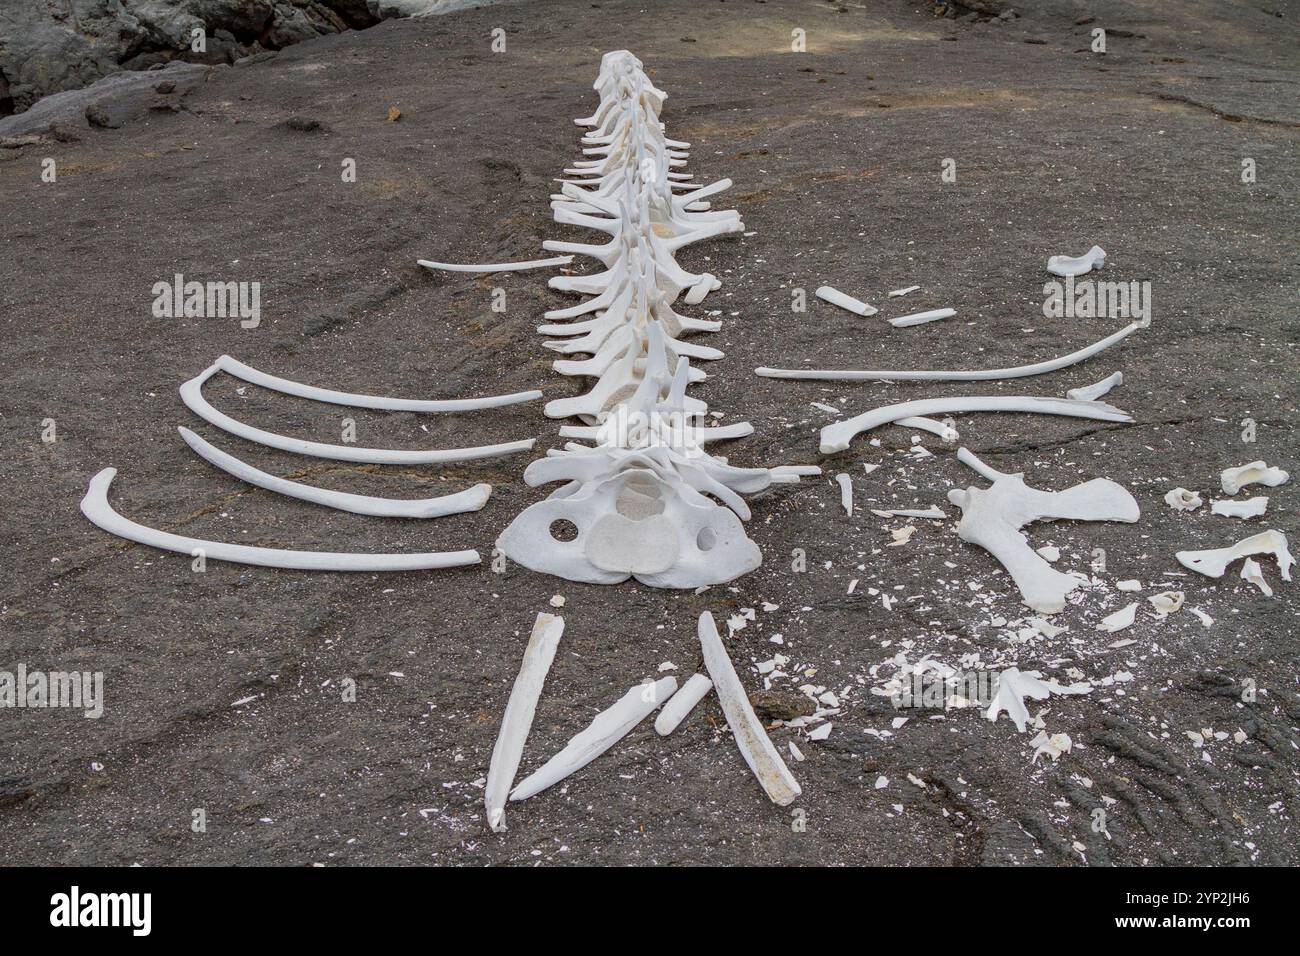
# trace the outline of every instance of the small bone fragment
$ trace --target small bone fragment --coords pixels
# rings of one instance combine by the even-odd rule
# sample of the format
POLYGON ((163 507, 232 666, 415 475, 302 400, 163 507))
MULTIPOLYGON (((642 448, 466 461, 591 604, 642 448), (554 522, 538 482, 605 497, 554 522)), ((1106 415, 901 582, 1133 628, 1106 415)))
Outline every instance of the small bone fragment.
POLYGON ((1140 581, 1135 579, 1130 579, 1117 582, 1116 587, 1122 592, 1135 592, 1142 590, 1142 585, 1140 581))
POLYGON ((1183 566, 1210 577, 1222 577, 1229 565, 1238 558, 1259 554, 1273 554, 1277 562, 1284 581, 1291 581, 1291 568, 1295 562, 1289 551, 1287 537, 1282 533, 1271 529, 1224 548, 1198 551, 1184 551, 1176 553, 1175 557, 1183 566))
POLYGON ((874 371, 789 369, 760 367, 754 371, 762 377, 815 380, 872 381, 981 381, 1027 377, 1048 373, 1082 362, 1121 341, 1132 333, 1149 325, 1148 321, 1140 321, 1131 324, 1108 337, 1070 354, 1042 362, 1021 366, 988 370, 903 371, 899 370, 878 370, 874 371))
POLYGON ((888 546, 900 546, 908 544, 918 527, 910 524, 897 529, 891 529, 890 533, 893 539, 888 546))
POLYGON ((1057 613, 1064 608, 1066 595, 1081 583, 1079 578, 1057 571, 1029 546, 1021 528, 1032 521, 1046 519, 1136 522, 1141 514, 1137 503, 1126 489, 1107 479, 1094 479, 1059 492, 1046 492, 1025 486, 1022 474, 1003 474, 992 469, 965 448, 959 449, 958 459, 994 483, 987 490, 974 487, 949 491, 949 500, 963 510, 957 531, 962 539, 986 549, 1008 570, 1022 595, 1023 603, 1043 614, 1057 613))
POLYGON ((888 320, 890 325, 896 328, 910 327, 947 318, 956 315, 956 310, 951 308, 943 308, 935 310, 926 311, 895 318, 888 320))
POLYGON ((787 806, 800 796, 802 791, 759 722, 718 634, 712 614, 706 611, 699 618, 698 629, 705 665, 712 680, 725 716, 742 755, 769 797, 779 806, 787 806))
POLYGON ((809 740, 818 741, 823 741, 828 738, 833 728, 833 724, 828 722, 821 725, 815 729, 808 732, 807 736, 809 740))
POLYGON ((1129 422, 1133 420, 1126 412, 1102 402, 1082 402, 1046 397, 976 396, 912 401, 877 408, 850 419, 833 423, 820 429, 820 449, 823 454, 845 451, 856 435, 902 418, 918 415, 930 416, 938 414, 979 411, 1003 411, 1050 414, 1106 421, 1129 422))
POLYGON ((821 468, 817 466, 801 466, 792 465, 788 466, 776 466, 769 469, 773 483, 798 483, 801 477, 808 476, 817 476, 822 474, 821 468))
POLYGON ((888 297, 897 297, 904 296, 921 288, 919 285, 915 285, 894 290, 888 292, 888 297))
POLYGON ((901 517, 918 518, 940 520, 948 517, 947 513, 937 504, 924 510, 908 509, 896 509, 890 510, 870 509, 872 514, 882 518, 901 517))
POLYGON ((492 486, 483 482, 459 493, 425 499, 392 499, 351 494, 312 486, 270 475, 216 448, 187 428, 179 427, 178 431, 189 446, 202 458, 224 471, 252 485, 290 497, 353 513, 386 517, 429 518, 480 510, 490 497, 492 486))
POLYGON ((1030 745, 1036 747, 1031 762, 1036 763, 1039 757, 1045 754, 1051 757, 1053 763, 1064 753, 1072 751, 1072 740, 1067 733, 1060 733, 1049 736, 1045 730, 1040 730, 1039 734, 1030 741, 1030 745))
POLYGON ((677 686, 676 677, 667 676, 653 683, 640 684, 630 689, 619 701, 596 716, 587 728, 572 738, 565 747, 545 764, 519 784, 510 794, 511 802, 527 799, 581 769, 608 750, 675 692, 677 686))
POLYGON ((788 747, 792 757, 798 762, 802 762, 806 759, 803 754, 796 745, 793 740, 788 742, 788 747))
POLYGON ((1088 252, 1079 257, 1057 256, 1049 257, 1047 264, 1047 272, 1063 277, 1077 277, 1088 273, 1094 269, 1102 267, 1106 259, 1106 254, 1100 246, 1094 245, 1088 252))
POLYGON ((1260 565, 1252 558, 1246 558, 1240 572, 1241 579, 1253 584, 1268 597, 1273 596, 1273 591, 1264 578, 1260 565))
POLYGON ((479 564, 480 556, 475 550, 402 554, 377 554, 298 551, 257 547, 210 541, 182 536, 140 525, 115 512, 108 501, 107 494, 117 469, 109 467, 93 476, 81 505, 82 512, 93 524, 116 536, 159 549, 195 556, 201 551, 203 558, 273 568, 351 572, 411 571, 479 564))
POLYGON ((1193 511, 1202 506, 1203 502, 1198 492, 1189 490, 1181 487, 1177 487, 1171 490, 1165 495, 1164 500, 1173 509, 1179 511, 1193 511))
POLYGON ((1127 628, 1134 623, 1138 604, 1134 602, 1106 617, 1097 625, 1097 629, 1112 633, 1127 628))
POLYGON ((509 263, 472 264, 456 264, 422 260, 416 260, 419 265, 430 270, 469 273, 495 273, 553 267, 570 264, 575 257, 571 255, 563 255, 550 258, 509 263))
POLYGON ((1205 612, 1197 608, 1190 608, 1189 611, 1199 619, 1203 627, 1209 628, 1214 623, 1214 619, 1205 612))
POLYGON ((1244 518, 1258 517, 1265 514, 1269 500, 1268 496, 1258 496, 1243 500, 1214 500, 1211 504, 1211 512, 1216 515, 1244 518))
POLYGON ((835 476, 835 480, 839 483, 841 491, 841 503, 847 515, 851 517, 853 513, 852 486, 852 479, 848 474, 840 473, 835 476))
POLYGON ((1035 549, 1037 553, 1047 561, 1053 563, 1060 559, 1060 549, 1054 546, 1045 546, 1035 549))
POLYGON ((1105 395, 1115 387, 1123 384, 1123 373, 1118 371, 1091 386, 1068 390, 1066 394, 1067 398, 1078 400, 1095 401, 1105 395))
POLYGON ((1023 702, 1024 697, 1043 701, 1053 694, 1075 695, 1089 693, 1092 689, 1090 684, 1083 682, 1062 686, 1053 681, 1043 681, 1039 671, 1021 671, 1014 666, 998 673, 994 699, 985 716, 995 722, 1000 713, 1005 710, 1016 725, 1018 731, 1023 733, 1030 720, 1030 716, 1023 702))
POLYGON ((870 305, 828 286, 822 286, 817 289, 815 295, 819 298, 861 316, 870 316, 879 311, 870 305))
POLYGON ((1226 494, 1235 495, 1243 488, 1251 484, 1261 484, 1271 488, 1288 482, 1289 473, 1281 469, 1269 466, 1263 461, 1256 461, 1239 467, 1224 470, 1221 475, 1221 485, 1226 494))
POLYGON ((689 714, 694 707, 709 693, 713 686, 712 682, 705 674, 696 673, 673 695, 663 707, 654 724, 656 732, 661 735, 670 735, 689 714))
POLYGON ((913 428, 926 431, 936 435, 946 442, 956 442, 960 437, 959 432, 952 426, 944 422, 920 416, 914 416, 897 420, 894 424, 904 428, 913 428))
POLYGON ((504 809, 534 717, 537 703, 564 629, 564 618, 547 613, 539 613, 537 617, 506 707, 499 734, 493 749, 484 795, 487 818, 492 829, 497 832, 505 831, 504 809))
POLYGON ((1177 611, 1183 606, 1185 598, 1184 592, 1174 591, 1166 591, 1146 598, 1162 617, 1177 611))

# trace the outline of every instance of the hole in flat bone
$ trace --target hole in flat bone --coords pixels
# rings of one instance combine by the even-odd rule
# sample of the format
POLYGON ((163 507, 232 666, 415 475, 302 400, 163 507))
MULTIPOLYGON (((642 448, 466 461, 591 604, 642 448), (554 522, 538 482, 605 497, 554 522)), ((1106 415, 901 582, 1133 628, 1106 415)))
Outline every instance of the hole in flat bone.
POLYGON ((702 551, 709 551, 716 545, 717 539, 716 533, 711 527, 704 527, 699 532, 697 536, 697 546, 702 551))
POLYGON ((566 519, 557 519, 551 523, 548 529, 549 533, 556 541, 567 542, 575 540, 579 533, 579 529, 573 522, 566 519))

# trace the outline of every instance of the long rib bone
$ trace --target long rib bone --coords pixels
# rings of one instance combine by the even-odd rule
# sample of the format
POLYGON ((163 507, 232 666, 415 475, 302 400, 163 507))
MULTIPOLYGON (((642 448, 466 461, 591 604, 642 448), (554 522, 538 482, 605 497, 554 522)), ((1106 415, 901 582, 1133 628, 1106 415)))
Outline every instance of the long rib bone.
POLYGON ((1047 519, 1137 522, 1140 508, 1130 492, 1108 479, 1094 479, 1059 492, 1045 492, 1025 486, 1022 473, 1004 474, 992 469, 963 447, 957 452, 960 460, 994 483, 987 489, 971 488, 949 491, 949 500, 963 510, 957 531, 963 540, 982 546, 1003 564, 1021 592, 1024 603, 1040 613, 1055 613, 1063 610, 1066 595, 1080 584, 1080 579, 1057 571, 1031 548, 1020 529, 1030 522, 1047 519))

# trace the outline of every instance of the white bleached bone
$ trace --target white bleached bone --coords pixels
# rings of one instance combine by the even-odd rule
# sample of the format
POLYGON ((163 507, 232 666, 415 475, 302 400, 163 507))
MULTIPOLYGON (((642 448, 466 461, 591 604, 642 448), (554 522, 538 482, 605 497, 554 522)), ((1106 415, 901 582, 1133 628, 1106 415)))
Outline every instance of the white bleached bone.
POLYGON ((1047 264, 1047 272, 1063 277, 1076 277, 1089 273, 1095 268, 1100 268, 1105 264, 1106 254, 1100 246, 1094 245, 1088 252, 1079 257, 1057 256, 1049 257, 1047 264))
POLYGON ((1201 507, 1203 503, 1200 493, 1180 487, 1169 490, 1163 500, 1172 508, 1177 511, 1193 511, 1201 507))
POLYGON ((907 517, 938 520, 948 518, 947 514, 938 504, 924 510, 908 509, 894 509, 890 510, 876 509, 871 509, 872 514, 883 518, 898 517, 907 517))
POLYGON ((704 674, 696 673, 671 697, 661 710, 655 722, 654 726, 657 733, 664 736, 670 735, 690 713, 693 709, 713 688, 713 682, 704 674))
POLYGON ((1260 484, 1270 487, 1276 487, 1289 481, 1289 473, 1279 468, 1269 466, 1263 461, 1255 461, 1239 467, 1224 470, 1221 475, 1221 486, 1226 494, 1235 495, 1243 488, 1251 484, 1260 484))
POLYGON ((81 509, 86 518, 103 530, 122 538, 152 547, 196 557, 201 553, 203 558, 273 568, 349 572, 369 572, 425 570, 477 564, 481 558, 476 550, 402 554, 375 554, 296 551, 238 545, 192 538, 158 530, 134 522, 117 513, 108 502, 108 491, 117 470, 113 468, 105 468, 94 476, 81 503, 81 509))
POLYGON ((1243 518, 1259 517, 1265 514, 1269 500, 1268 496, 1258 496, 1243 500, 1214 500, 1211 504, 1211 512, 1216 515, 1243 518))
POLYGON ((418 265, 430 270, 469 273, 495 273, 555 267, 571 263, 574 257, 569 255, 550 258, 509 263, 461 264, 446 263, 427 260, 417 260, 418 265))
POLYGON ((935 310, 931 310, 894 318, 888 320, 890 325, 896 328, 910 327, 944 319, 956 315, 956 310, 951 308, 942 308, 935 310))
POLYGON ((668 676, 652 683, 644 683, 631 688, 619 701, 596 716, 587 728, 572 738, 563 749, 511 791, 510 801, 519 801, 529 798, 583 768, 608 750, 672 695, 677 689, 676 677, 668 676))
POLYGON ((754 371, 762 377, 808 380, 843 381, 983 381, 1029 377, 1044 374, 1082 362, 1121 341, 1136 331, 1149 326, 1148 320, 1133 323, 1105 338, 1073 353, 1040 363, 988 370, 905 371, 901 370, 819 370, 760 367, 754 371))
POLYGON ((847 516, 851 517, 853 513, 853 498, 852 479, 848 474, 840 473, 835 476, 835 480, 839 484, 841 493, 841 504, 845 511, 847 516))
POLYGON ((1286 535, 1281 532, 1271 529, 1240 541, 1234 545, 1225 548, 1197 551, 1178 551, 1174 557, 1184 566, 1209 577, 1221 578, 1231 563, 1240 558, 1260 554, 1271 554, 1275 557, 1283 580, 1291 581, 1291 568, 1295 562, 1290 552, 1286 535))
POLYGON ((988 720, 995 721, 1001 712, 1006 711, 1019 732, 1024 732, 1031 718, 1023 702, 1026 697, 1035 700, 1044 700, 1053 695, 1073 695, 1089 693, 1092 689, 1090 684, 1082 682, 1062 686, 1053 681, 1043 681, 1039 671, 1020 671, 1016 666, 1000 671, 997 678, 993 701, 986 714, 988 720))
POLYGON ((1274 592, 1263 576, 1261 565, 1252 558, 1245 558, 1240 573, 1241 579, 1255 585, 1263 593, 1270 598, 1274 592))
POLYGON ((1134 602, 1107 616, 1097 625, 1097 629, 1110 633, 1125 629, 1135 622, 1138 604, 1134 602))
POLYGON ((491 494, 492 486, 483 482, 461 492, 432 498, 403 500, 357 495, 307 485, 268 474, 216 448, 187 428, 179 427, 178 431, 187 444, 202 458, 222 470, 252 485, 297 499, 352 513, 375 516, 426 519, 479 510, 485 505, 491 494))
POLYGON ((876 314, 878 310, 870 305, 829 286, 821 286, 815 292, 816 297, 860 316, 868 316, 876 314))
POLYGON ((898 297, 906 295, 918 290, 921 288, 918 284, 913 286, 905 287, 887 292, 889 297, 898 297))
POLYGON ((845 451, 856 435, 902 418, 979 411, 998 411, 1048 414, 1117 422, 1129 422, 1133 420, 1126 412, 1102 402, 1083 402, 1047 397, 977 396, 913 401, 877 408, 858 416, 823 427, 820 432, 820 449, 823 454, 845 451))
POLYGON ((994 482, 988 490, 974 487, 949 491, 949 500, 962 509, 962 518, 957 528, 960 538, 988 550, 1010 573, 1026 605, 1041 613, 1056 613, 1064 608, 1066 595, 1081 583, 1081 579, 1057 571, 1029 546, 1021 528, 1032 521, 1051 519, 1136 522, 1140 515, 1139 505, 1128 491, 1109 479, 1094 479, 1059 492, 1045 492, 1025 486, 1022 473, 1003 474, 987 466, 965 448, 959 449, 958 459, 994 482))
POLYGON ((936 435, 946 442, 955 442, 960 438, 960 434, 955 427, 950 424, 921 416, 914 416, 897 420, 894 424, 904 428, 912 428, 929 432, 936 435))
POLYGON ((328 459, 364 463, 395 464, 423 464, 456 462, 498 457, 530 450, 535 443, 535 438, 495 445, 453 449, 423 450, 372 449, 346 445, 337 445, 308 441, 280 435, 242 423, 220 412, 208 403, 202 393, 202 385, 221 368, 215 364, 180 386, 180 395, 185 405, 203 420, 241 438, 281 450, 328 459))
POLYGON ((551 277, 550 288, 586 297, 576 305, 545 312, 544 347, 563 356, 552 364, 557 373, 595 379, 587 393, 550 401, 543 410, 549 418, 581 418, 582 426, 565 425, 561 435, 592 443, 571 442, 528 467, 524 479, 531 485, 564 482, 549 498, 524 510, 499 537, 498 546, 508 557, 532 569, 590 583, 614 583, 631 577, 655 587, 694 588, 728 581, 759 566, 761 555, 740 524, 751 515, 742 495, 759 492, 775 481, 797 481, 807 468, 738 468, 704 450, 705 444, 750 433, 748 423, 705 429, 706 402, 686 394, 687 387, 707 377, 690 362, 719 360, 723 352, 692 341, 696 333, 717 331, 722 324, 677 312, 678 303, 693 304, 721 284, 711 273, 689 273, 674 257, 685 245, 745 229, 737 211, 713 209, 708 199, 731 186, 729 179, 701 186, 683 172, 688 146, 666 137, 659 115, 666 98, 648 80, 638 59, 625 50, 605 54, 595 87, 602 99, 598 110, 578 125, 588 126, 582 158, 569 167, 551 206, 556 222, 596 230, 603 238, 587 243, 546 240, 546 250, 589 257, 598 264, 595 272, 551 277))
POLYGON ((717 692, 719 701, 736 743, 745 761, 771 800, 781 806, 787 806, 800 796, 801 789, 760 723, 722 643, 712 614, 706 610, 699 618, 698 630, 705 666, 717 692))
POLYGON ((424 413, 464 412, 512 405, 542 398, 542 393, 537 390, 471 399, 416 400, 350 393, 306 385, 260 371, 227 355, 220 355, 203 377, 209 377, 219 370, 249 383, 278 392, 324 403, 370 409, 424 413))
POLYGON ((485 808, 489 824, 495 832, 505 832, 504 809, 533 721, 538 700, 564 630, 564 618, 547 613, 538 613, 504 713, 500 730, 492 752, 484 794, 485 808))
POLYGON ((1185 599, 1184 591, 1165 591, 1147 598, 1159 615, 1164 616, 1177 612, 1183 606, 1185 599))
POLYGON ((1123 373, 1118 371, 1092 385, 1075 389, 1071 389, 1066 392, 1066 397, 1071 399, 1087 401, 1095 401, 1107 394, 1114 388, 1124 383, 1123 373))

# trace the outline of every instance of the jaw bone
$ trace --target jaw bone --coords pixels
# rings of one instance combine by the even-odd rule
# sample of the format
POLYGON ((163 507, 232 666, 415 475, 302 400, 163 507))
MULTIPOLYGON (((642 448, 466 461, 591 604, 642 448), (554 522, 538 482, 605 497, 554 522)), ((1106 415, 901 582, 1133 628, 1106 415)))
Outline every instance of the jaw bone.
POLYGON ((666 138, 658 116, 666 96, 651 85, 636 58, 624 50, 605 54, 595 87, 603 100, 594 115, 576 122, 592 129, 583 139, 584 158, 572 164, 551 204, 557 222, 593 229, 610 238, 598 244, 547 240, 546 250, 586 256, 600 264, 598 272, 550 279, 552 289, 589 297, 576 306, 548 311, 539 332, 549 337, 544 346, 563 356, 552 364, 559 374, 594 378, 594 385, 582 395, 550 401, 544 411, 549 418, 577 417, 586 424, 561 428, 562 437, 584 439, 594 444, 569 443, 528 466, 524 480, 531 486, 564 481, 550 497, 521 512, 496 542, 506 556, 531 569, 589 583, 615 583, 632 577, 654 587, 690 588, 729 581, 760 566, 761 554, 742 528, 750 513, 742 495, 761 491, 775 480, 795 480, 809 469, 737 468, 703 450, 704 443, 749 434, 748 422, 710 430, 701 425, 708 404, 686 394, 686 387, 706 377, 690 360, 719 360, 723 352, 685 340, 692 333, 718 331, 720 323, 678 314, 675 302, 696 303, 721 285, 714 275, 689 273, 673 259, 684 245, 745 228, 735 210, 712 210, 705 200, 730 187, 729 179, 700 187, 681 171, 689 145, 666 138))

